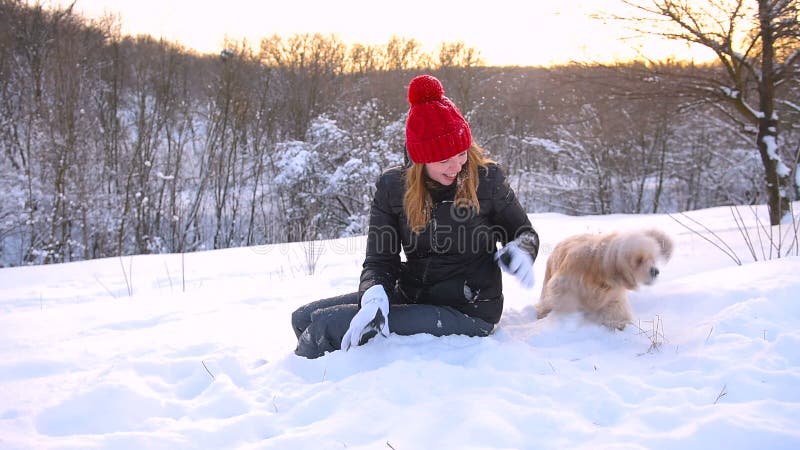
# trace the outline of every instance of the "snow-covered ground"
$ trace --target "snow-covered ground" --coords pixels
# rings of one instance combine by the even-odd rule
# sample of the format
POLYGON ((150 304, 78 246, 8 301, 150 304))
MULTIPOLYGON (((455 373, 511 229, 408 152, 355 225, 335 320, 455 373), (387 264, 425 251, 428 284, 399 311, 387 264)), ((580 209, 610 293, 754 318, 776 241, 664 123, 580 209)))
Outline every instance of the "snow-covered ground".
POLYGON ((306 302, 356 290, 364 248, 364 237, 317 243, 322 252, 313 275, 306 275, 306 244, 245 248, 181 255, 146 255, 59 265, 0 270, 0 449, 98 448, 121 449, 568 449, 800 449, 800 256, 753 262, 727 207, 687 213, 722 237, 746 263, 741 266, 666 215, 570 217, 554 214, 532 214, 530 218, 542 237, 542 252, 536 264, 537 281, 542 279, 545 259, 556 242, 573 233, 658 226, 676 238, 676 253, 655 285, 630 294, 638 324, 619 332, 584 323, 576 315, 535 320, 533 305, 542 285, 528 292, 506 277, 506 307, 499 329, 489 338, 393 336, 310 361, 294 355, 295 337, 289 326, 290 312, 306 302))

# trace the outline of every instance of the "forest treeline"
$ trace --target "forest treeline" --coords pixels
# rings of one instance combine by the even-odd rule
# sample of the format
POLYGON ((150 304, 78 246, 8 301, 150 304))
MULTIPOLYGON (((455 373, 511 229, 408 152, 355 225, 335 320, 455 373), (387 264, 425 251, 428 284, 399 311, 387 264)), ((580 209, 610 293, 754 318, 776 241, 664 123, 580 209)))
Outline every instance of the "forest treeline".
MULTIPOLYGON (((346 45, 334 35, 268 36, 255 45, 226 42, 218 55, 200 55, 172 43, 145 37, 122 36, 114 20, 89 21, 67 8, 49 9, 15 0, 0 0, 0 262, 4 266, 61 262, 129 254, 177 252, 319 239, 364 234, 375 180, 384 168, 403 163, 407 84, 417 73, 430 73, 441 79, 448 95, 468 118, 476 142, 504 166, 526 211, 572 214, 663 213, 720 205, 764 203, 764 182, 751 130, 726 119, 714 105, 685 99, 668 78, 709 76, 722 68, 669 62, 657 64, 577 65, 548 68, 485 67, 478 50, 461 42, 443 43, 435 53, 426 53, 416 40, 396 36, 383 45, 346 45)), ((779 150, 796 175, 800 138, 796 110, 780 110, 784 124, 779 150)), ((781 95, 800 105, 796 82, 787 84, 781 95)))

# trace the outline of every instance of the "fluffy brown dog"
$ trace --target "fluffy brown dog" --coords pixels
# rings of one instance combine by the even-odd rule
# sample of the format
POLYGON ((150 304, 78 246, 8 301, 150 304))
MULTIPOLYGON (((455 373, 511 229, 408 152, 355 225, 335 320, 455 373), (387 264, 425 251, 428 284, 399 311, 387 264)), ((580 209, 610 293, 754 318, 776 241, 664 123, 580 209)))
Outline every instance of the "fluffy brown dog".
POLYGON ((558 244, 548 259, 540 301, 536 306, 539 319, 554 311, 564 313, 583 311, 586 318, 612 328, 622 329, 632 321, 632 312, 627 296, 627 290, 635 290, 640 284, 651 285, 659 274, 658 263, 670 259, 673 248, 673 240, 659 229, 611 233, 598 235, 584 234, 569 237, 558 244))

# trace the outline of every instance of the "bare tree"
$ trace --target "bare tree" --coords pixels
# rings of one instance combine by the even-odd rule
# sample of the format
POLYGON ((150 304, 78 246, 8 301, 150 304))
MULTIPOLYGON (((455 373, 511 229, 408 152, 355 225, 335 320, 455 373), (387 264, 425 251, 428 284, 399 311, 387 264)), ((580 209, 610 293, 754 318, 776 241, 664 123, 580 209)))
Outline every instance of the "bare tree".
POLYGON ((420 42, 412 38, 409 39, 396 36, 392 36, 387 43, 385 47, 384 64, 385 69, 392 71, 396 70, 399 71, 423 67, 429 67, 429 56, 424 53, 420 42))
POLYGON ((7 146, 5 153, 13 166, 24 171, 25 194, 24 211, 27 216, 25 220, 27 230, 22 259, 27 262, 40 260, 40 249, 47 244, 49 230, 43 225, 50 211, 45 209, 43 192, 47 189, 43 184, 50 184, 54 177, 47 179, 40 174, 45 173, 44 162, 37 148, 42 131, 47 129, 47 114, 49 110, 46 103, 47 72, 52 62, 56 39, 62 22, 71 20, 73 4, 63 8, 47 9, 39 2, 28 5, 20 0, 5 0, 0 3, 0 18, 3 30, 3 59, 6 63, 2 75, 3 115, 5 120, 0 120, 4 142, 7 146))
POLYGON ((370 72, 378 70, 381 63, 381 47, 374 45, 365 45, 356 43, 349 48, 347 70, 352 73, 363 75, 370 72))
POLYGON ((259 56, 262 64, 280 73, 284 91, 283 95, 285 102, 284 108, 292 123, 291 136, 296 139, 302 139, 312 119, 320 113, 335 96, 336 78, 344 72, 346 57, 346 46, 335 36, 317 34, 299 34, 285 39, 277 35, 261 40, 259 56))
POLYGON ((797 109, 796 104, 781 101, 782 88, 800 79, 800 24, 798 20, 800 5, 799 0, 701 0, 690 2, 682 0, 621 0, 638 11, 623 19, 632 22, 637 31, 702 46, 714 52, 721 69, 710 76, 686 76, 678 80, 683 92, 695 100, 712 104, 723 114, 755 138, 763 168, 771 224, 778 224, 790 207, 790 196, 792 192, 791 171, 782 159, 788 159, 778 145, 780 126, 779 104, 797 109))
POLYGON ((462 41, 448 43, 442 43, 439 50, 438 59, 438 71, 443 81, 448 87, 448 93, 459 106, 464 114, 469 114, 476 102, 474 93, 480 80, 480 74, 479 69, 484 63, 479 50, 473 47, 468 46, 462 41))
POLYGON ((96 187, 92 178, 86 176, 84 161, 93 159, 88 143, 91 137, 88 131, 92 129, 91 107, 87 93, 96 87, 95 77, 98 61, 98 50, 105 38, 97 29, 83 26, 79 18, 73 15, 62 16, 55 30, 50 64, 44 78, 43 97, 48 107, 39 114, 46 126, 42 143, 51 151, 39 153, 50 199, 48 203, 48 218, 49 228, 47 237, 45 262, 63 262, 87 257, 86 244, 89 239, 88 216, 89 197, 96 187))

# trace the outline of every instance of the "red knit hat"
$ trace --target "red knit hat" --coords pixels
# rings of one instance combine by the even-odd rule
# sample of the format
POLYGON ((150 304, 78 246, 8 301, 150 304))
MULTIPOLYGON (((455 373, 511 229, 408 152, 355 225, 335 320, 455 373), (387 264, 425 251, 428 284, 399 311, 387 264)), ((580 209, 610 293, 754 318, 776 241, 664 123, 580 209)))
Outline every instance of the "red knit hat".
POLYGON ((455 105, 444 94, 444 88, 438 79, 429 75, 420 75, 411 81, 408 91, 408 100, 411 105, 406 124, 406 143, 409 156, 414 163, 428 163, 441 161, 452 157, 468 149, 472 143, 472 139, 470 127, 455 105))

